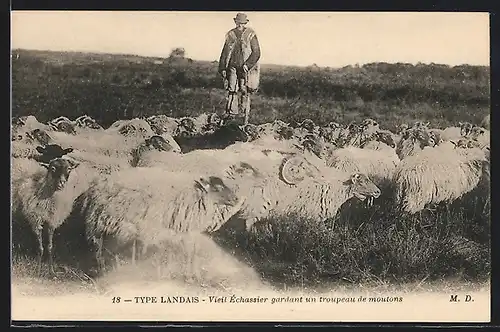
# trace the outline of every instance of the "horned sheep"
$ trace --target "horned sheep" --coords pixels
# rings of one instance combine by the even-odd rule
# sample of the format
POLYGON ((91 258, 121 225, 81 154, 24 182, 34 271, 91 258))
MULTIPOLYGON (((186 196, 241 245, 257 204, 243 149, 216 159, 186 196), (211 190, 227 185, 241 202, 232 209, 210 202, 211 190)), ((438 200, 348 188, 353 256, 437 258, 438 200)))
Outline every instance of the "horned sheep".
POLYGON ((348 147, 334 150, 326 161, 326 165, 343 171, 352 173, 356 172, 360 172, 367 175, 378 185, 386 184, 390 181, 395 170, 400 161, 394 149, 388 149, 376 150, 353 147, 348 147))

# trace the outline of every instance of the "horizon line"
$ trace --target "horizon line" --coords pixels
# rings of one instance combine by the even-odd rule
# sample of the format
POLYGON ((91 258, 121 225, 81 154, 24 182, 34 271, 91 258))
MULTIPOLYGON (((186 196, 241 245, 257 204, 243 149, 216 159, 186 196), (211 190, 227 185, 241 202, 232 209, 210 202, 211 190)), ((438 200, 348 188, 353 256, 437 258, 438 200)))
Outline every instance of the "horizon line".
MULTIPOLYGON (((357 65, 361 66, 369 64, 381 63, 392 64, 410 64, 415 66, 419 64, 430 65, 443 65, 451 68, 463 66, 480 67, 486 67, 491 68, 490 64, 486 65, 465 63, 452 65, 451 64, 432 62, 404 62, 406 61, 390 62, 380 60, 379 61, 375 61, 360 63, 353 63, 341 66, 321 66, 314 63, 307 65, 280 64, 270 63, 265 63, 261 62, 260 65, 269 66, 294 67, 301 68, 307 68, 315 65, 318 68, 326 68, 341 69, 349 66, 353 66, 357 65)), ((105 55, 128 56, 146 58, 169 59, 171 56, 164 56, 146 55, 131 53, 114 53, 90 50, 61 50, 39 49, 17 48, 11 48, 11 52, 18 50, 27 51, 38 51, 58 53, 75 53, 90 54, 105 55)), ((218 62, 218 59, 211 60, 190 58, 189 56, 185 56, 184 59, 189 59, 200 62, 218 62)))

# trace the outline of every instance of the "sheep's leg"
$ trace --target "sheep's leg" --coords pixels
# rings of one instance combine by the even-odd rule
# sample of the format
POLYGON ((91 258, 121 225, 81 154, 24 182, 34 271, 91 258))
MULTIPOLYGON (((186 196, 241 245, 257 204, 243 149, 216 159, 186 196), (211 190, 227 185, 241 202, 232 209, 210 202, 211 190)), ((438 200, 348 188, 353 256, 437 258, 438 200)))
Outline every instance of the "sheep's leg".
POLYGON ((136 252, 137 240, 134 239, 133 241, 132 248, 132 265, 135 265, 136 263, 136 252))
POLYGON ((47 248, 48 252, 48 256, 49 270, 51 274, 55 274, 55 271, 53 265, 53 236, 55 231, 54 227, 53 227, 49 225, 48 228, 48 246, 47 248))
POLYGON ((104 259, 103 256, 103 237, 102 235, 98 238, 100 239, 95 240, 96 249, 96 253, 95 255, 98 267, 99 273, 102 273, 104 269, 105 265, 104 259))
POLYGON ((41 267, 43 254, 44 250, 43 243, 43 224, 38 224, 35 229, 35 232, 38 244, 38 248, 37 265, 37 274, 40 275, 41 271, 41 267))

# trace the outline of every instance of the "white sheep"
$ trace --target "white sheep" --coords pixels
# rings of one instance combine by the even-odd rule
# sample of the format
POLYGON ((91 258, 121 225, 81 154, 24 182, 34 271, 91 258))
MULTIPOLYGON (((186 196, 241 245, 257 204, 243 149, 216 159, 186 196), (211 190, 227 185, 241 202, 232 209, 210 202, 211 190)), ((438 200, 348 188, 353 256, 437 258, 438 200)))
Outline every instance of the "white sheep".
POLYGON ((47 248, 50 268, 50 272, 54 273, 53 264, 53 237, 55 230, 63 224, 71 212, 74 200, 87 189, 92 180, 95 179, 95 172, 86 168, 69 158, 62 157, 53 160, 48 164, 40 164, 46 168, 37 171, 28 176, 16 179, 12 184, 13 198, 12 214, 14 219, 22 218, 28 222, 36 235, 38 243, 38 273, 40 269, 42 256, 44 251, 42 232, 45 224, 48 229, 48 241, 47 248))
POLYGON ((35 148, 40 145, 46 145, 54 142, 52 138, 45 130, 37 129, 32 130, 24 132, 20 132, 15 135, 11 144, 11 158, 33 158, 38 155, 38 153, 35 148))
POLYGON ((102 175, 110 174, 117 171, 129 168, 131 168, 131 158, 130 156, 127 158, 123 156, 110 156, 89 152, 77 150, 73 150, 72 152, 67 154, 66 157, 70 158, 87 167, 93 169, 98 173, 102 175))
MULTIPOLYGON (((217 177, 181 172, 171 172, 158 168, 132 168, 115 174, 96 182, 79 198, 79 202, 75 205, 75 211, 85 223, 87 240, 96 250, 96 258, 100 272, 104 266, 102 254, 103 242, 107 236, 111 236, 122 245, 137 241, 142 243, 142 253, 146 251, 149 246, 159 244, 162 234, 194 232, 199 233, 216 231, 241 207, 241 200, 217 177)), ((135 262, 135 251, 132 258, 135 262)))
POLYGON ((418 154, 402 160, 394 173, 393 180, 396 190, 395 201, 401 210, 413 214, 422 210, 430 204, 445 202, 450 203, 476 187, 482 175, 482 166, 486 158, 485 153, 479 148, 468 149, 454 148, 450 142, 432 148, 426 148, 418 154))
POLYGON ((479 147, 483 148, 490 145, 490 131, 484 128, 476 126, 473 126, 468 136, 471 139, 477 142, 479 147))
POLYGON ((30 158, 11 158, 11 182, 13 183, 21 179, 29 177, 33 174, 44 170, 43 166, 35 160, 30 158))
POLYGON ((104 132, 115 134, 117 133, 126 137, 132 137, 139 138, 143 139, 154 135, 154 132, 151 127, 147 121, 142 119, 135 118, 130 120, 119 120, 114 123, 107 129, 104 132))
POLYGON ((376 130, 378 131, 373 131, 364 137, 364 141, 361 142, 360 146, 361 148, 377 150, 385 149, 386 150, 395 149, 396 145, 395 135, 388 130, 376 130))
POLYGON ((466 122, 458 122, 458 126, 448 127, 444 129, 439 129, 433 128, 428 130, 432 132, 442 141, 445 142, 445 141, 456 140, 461 138, 468 137, 473 127, 472 123, 466 122))
POLYGON ((146 119, 152 129, 157 135, 161 135, 165 133, 172 135, 176 134, 179 123, 178 119, 174 118, 162 114, 160 115, 154 115, 147 118, 146 119))
POLYGON ((335 217, 339 209, 345 202, 354 197, 362 201, 368 198, 369 205, 374 199, 379 197, 381 193, 380 189, 365 175, 361 173, 348 173, 332 169, 328 172, 323 173, 324 177, 320 180, 316 178, 307 177, 295 182, 293 190, 276 190, 280 197, 274 197, 271 202, 277 202, 276 206, 271 209, 270 213, 274 214, 278 214, 296 213, 309 218, 313 218, 317 220, 325 220, 329 218, 335 217))
POLYGON ((52 132, 51 135, 54 142, 63 146, 71 147, 76 151, 84 153, 88 153, 110 157, 115 157, 128 159, 131 150, 136 147, 144 141, 144 137, 141 135, 124 137, 115 131, 106 131, 82 132, 77 135, 71 135, 60 132, 52 132))
POLYGON ((48 130, 50 129, 49 126, 38 121, 36 117, 32 115, 28 115, 30 116, 22 116, 18 118, 13 121, 14 122, 12 126, 13 128, 25 131, 31 131, 35 129, 48 130))
POLYGON ((365 174, 378 185, 381 185, 386 182, 391 180, 395 170, 400 161, 394 149, 385 149, 377 150, 353 147, 348 147, 335 150, 331 153, 326 161, 327 166, 346 172, 351 173, 359 172, 365 174))

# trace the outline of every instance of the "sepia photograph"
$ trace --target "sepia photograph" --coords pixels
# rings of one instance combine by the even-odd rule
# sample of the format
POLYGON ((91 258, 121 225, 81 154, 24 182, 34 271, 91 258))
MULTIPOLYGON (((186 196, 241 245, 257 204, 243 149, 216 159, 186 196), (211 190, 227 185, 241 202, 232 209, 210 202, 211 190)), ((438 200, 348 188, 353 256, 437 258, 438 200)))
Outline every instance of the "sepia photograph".
POLYGON ((12 11, 11 23, 11 320, 16 321, 66 321, 217 322, 414 322, 445 323, 490 322, 491 241, 490 120, 490 18, 488 12, 110 11, 12 11))

